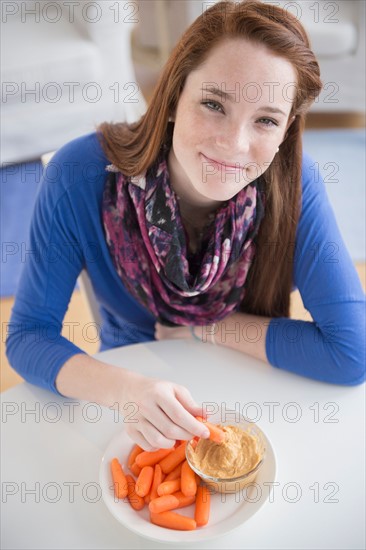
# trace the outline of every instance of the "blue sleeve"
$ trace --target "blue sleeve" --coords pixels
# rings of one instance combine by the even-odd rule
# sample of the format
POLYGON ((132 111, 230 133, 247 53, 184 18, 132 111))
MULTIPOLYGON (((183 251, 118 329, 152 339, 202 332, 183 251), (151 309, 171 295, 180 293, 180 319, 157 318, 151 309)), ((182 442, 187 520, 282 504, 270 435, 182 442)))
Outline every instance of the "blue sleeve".
POLYGON ((51 162, 59 171, 59 175, 55 181, 55 173, 45 170, 42 179, 32 218, 30 233, 30 245, 17 291, 8 330, 6 354, 12 367, 28 382, 40 386, 60 395, 55 386, 56 376, 63 365, 73 354, 86 353, 61 335, 63 320, 78 276, 83 266, 83 254, 79 243, 76 220, 67 191, 67 186, 70 182, 68 144, 56 153, 51 162))
MULTIPOLYGON (((361 384, 365 379, 365 350, 366 346, 365 307, 365 296, 356 270, 341 235, 321 177, 310 167, 315 164, 308 156, 304 154, 302 173, 302 209, 296 236, 294 267, 294 285, 299 289, 305 308, 310 312, 313 322, 281 318, 271 318, 266 337, 266 350, 268 361, 274 366, 303 376, 330 383, 349 385, 361 384)), ((347 192, 344 188, 339 192, 347 192)))

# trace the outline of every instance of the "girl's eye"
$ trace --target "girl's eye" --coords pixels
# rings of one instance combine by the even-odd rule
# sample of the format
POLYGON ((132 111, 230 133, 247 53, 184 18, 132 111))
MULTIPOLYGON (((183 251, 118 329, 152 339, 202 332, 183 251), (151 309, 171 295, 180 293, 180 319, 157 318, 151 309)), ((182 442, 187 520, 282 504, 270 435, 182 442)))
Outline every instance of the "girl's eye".
POLYGON ((278 123, 274 120, 267 118, 262 118, 258 121, 263 124, 265 125, 263 126, 267 126, 269 127, 275 125, 273 126, 278 126, 278 123))
POLYGON ((218 108, 222 110, 222 105, 219 103, 215 101, 204 101, 200 104, 207 106, 208 109, 212 111, 217 111, 217 109, 212 109, 214 108, 209 107, 209 105, 214 105, 216 107, 220 107, 218 108))
MULTIPOLYGON (((221 104, 215 101, 203 101, 201 104, 206 106, 209 110, 219 112, 218 109, 220 109, 223 113, 223 108, 221 104)), ((258 121, 266 127, 277 126, 278 126, 278 124, 275 120, 268 118, 262 118, 258 120, 258 121)))

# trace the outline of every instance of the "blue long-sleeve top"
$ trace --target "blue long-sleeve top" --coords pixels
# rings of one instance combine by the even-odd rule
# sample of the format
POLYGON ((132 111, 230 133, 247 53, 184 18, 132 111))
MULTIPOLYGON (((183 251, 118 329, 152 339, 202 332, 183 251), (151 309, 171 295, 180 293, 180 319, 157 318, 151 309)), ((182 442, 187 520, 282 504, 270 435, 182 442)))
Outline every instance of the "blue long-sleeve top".
MULTIPOLYGON (((58 150, 44 172, 33 214, 30 232, 30 248, 17 291, 8 330, 7 343, 7 356, 12 367, 27 381, 58 393, 55 383, 58 372, 73 354, 86 353, 61 335, 63 320, 78 276, 83 268, 87 270, 98 302, 103 322, 101 332, 101 350, 128 344, 154 340, 155 318, 127 292, 114 267, 106 242, 102 220, 102 198, 105 181, 108 174, 105 168, 109 163, 98 141, 97 134, 93 132, 73 140, 58 150)), ((305 307, 311 314, 313 322, 285 318, 271 318, 265 343, 267 359, 272 366, 325 382, 349 385, 360 384, 365 378, 365 296, 359 278, 339 230, 321 178, 315 176, 312 160, 304 152, 302 170, 302 209, 296 235, 296 251, 293 274, 293 288, 299 289, 305 307)))

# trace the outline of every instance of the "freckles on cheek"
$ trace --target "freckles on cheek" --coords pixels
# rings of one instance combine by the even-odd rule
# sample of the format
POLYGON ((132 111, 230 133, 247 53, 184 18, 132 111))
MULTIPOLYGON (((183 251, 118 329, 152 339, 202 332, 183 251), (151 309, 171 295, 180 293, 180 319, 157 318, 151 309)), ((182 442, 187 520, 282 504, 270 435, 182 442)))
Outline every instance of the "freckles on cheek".
POLYGON ((271 144, 271 145, 263 147, 261 151, 258 154, 257 158, 259 163, 265 166, 269 166, 267 165, 272 162, 276 155, 277 149, 277 145, 275 145, 271 144))

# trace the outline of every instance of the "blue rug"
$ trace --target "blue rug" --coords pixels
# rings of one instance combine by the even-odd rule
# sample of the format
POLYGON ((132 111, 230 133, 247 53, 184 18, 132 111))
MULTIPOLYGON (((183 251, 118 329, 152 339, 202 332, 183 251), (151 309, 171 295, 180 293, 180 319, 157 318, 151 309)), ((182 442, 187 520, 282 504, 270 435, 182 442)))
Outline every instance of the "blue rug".
POLYGON ((40 161, 26 163, 8 166, 1 169, 1 234, 2 248, 0 288, 1 296, 9 296, 14 294, 19 280, 22 268, 29 257, 29 244, 28 233, 34 204, 39 184, 41 180, 43 169, 40 161))
MULTIPOLYGON (((304 137, 304 148, 319 166, 319 170, 325 181, 326 188, 338 222, 339 227, 351 256, 354 261, 365 261, 365 205, 366 201, 365 190, 365 130, 341 130, 316 130, 306 131, 304 137)), ((19 281, 21 270, 30 254, 28 233, 34 204, 43 170, 40 160, 11 166, 1 169, 1 235, 2 247, 0 293, 2 297, 14 295, 19 281)))
POLYGON ((326 187, 330 202, 334 210, 338 225, 346 245, 354 262, 364 262, 366 254, 366 244, 365 237, 366 233, 365 214, 366 207, 365 172, 365 129, 334 129, 330 130, 309 130, 304 133, 304 149, 314 160, 318 165, 326 187))

